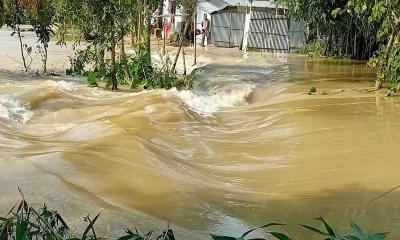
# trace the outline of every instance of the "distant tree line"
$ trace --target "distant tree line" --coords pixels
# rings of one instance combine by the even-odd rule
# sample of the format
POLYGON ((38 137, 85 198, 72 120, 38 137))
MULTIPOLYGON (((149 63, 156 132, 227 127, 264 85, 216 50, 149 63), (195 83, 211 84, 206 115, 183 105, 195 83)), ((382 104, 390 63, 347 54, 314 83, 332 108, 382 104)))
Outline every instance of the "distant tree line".
POLYGON ((400 0, 276 0, 277 3, 282 4, 288 8, 290 18, 306 23, 307 29, 307 43, 310 51, 320 51, 318 53, 326 56, 341 57, 357 59, 371 59, 370 66, 377 67, 377 79, 380 84, 383 80, 387 80, 391 82, 391 88, 389 95, 397 92, 400 88, 400 0))

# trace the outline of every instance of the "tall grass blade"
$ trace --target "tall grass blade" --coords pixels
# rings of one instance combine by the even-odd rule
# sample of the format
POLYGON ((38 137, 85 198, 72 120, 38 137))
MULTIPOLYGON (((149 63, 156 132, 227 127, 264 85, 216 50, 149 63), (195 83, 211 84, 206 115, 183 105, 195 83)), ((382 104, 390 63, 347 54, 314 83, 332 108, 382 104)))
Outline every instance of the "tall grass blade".
POLYGON ((10 218, 5 222, 0 231, 0 240, 8 239, 7 238, 7 236, 8 230, 12 224, 13 220, 12 216, 11 218, 10 218))
POLYGON ((224 236, 219 236, 211 234, 210 234, 212 239, 215 240, 238 240, 234 237, 224 236))
POLYGON ((361 228, 356 224, 352 222, 351 225, 351 229, 352 227, 354 234, 355 232, 355 236, 362 240, 366 239, 366 236, 361 228))
POLYGON ((95 235, 94 226, 94 225, 101 213, 102 212, 98 213, 92 221, 89 220, 90 222, 83 234, 82 237, 82 239, 86 239, 87 235, 90 230, 92 230, 94 235, 94 238, 97 239, 95 235))
POLYGON ((387 232, 385 233, 381 233, 369 234, 368 236, 368 240, 382 240, 386 239, 386 237, 389 233, 387 232))
POLYGON ((35 216, 39 218, 39 219, 47 228, 51 233, 53 239, 56 240, 63 240, 63 237, 52 228, 54 227, 51 227, 49 223, 38 213, 35 209, 31 208, 32 213, 36 215, 35 216))
POLYGON ((316 233, 320 234, 326 236, 330 235, 316 228, 306 225, 304 225, 300 224, 301 227, 306 228, 306 229, 315 233, 316 233))
POLYGON ((246 232, 242 235, 242 239, 243 238, 252 232, 256 230, 269 227, 274 226, 285 226, 285 224, 277 223, 270 223, 256 228, 254 228, 246 232))
POLYGON ((324 218, 320 217, 316 219, 320 221, 324 224, 324 225, 327 231, 330 236, 337 237, 337 235, 331 226, 326 222, 324 218))
POLYGON ((293 240, 292 238, 282 233, 278 232, 269 232, 270 234, 279 240, 293 240))
POLYGON ((21 219, 19 219, 17 220, 16 229, 16 240, 26 240, 29 233, 28 223, 25 221, 21 219))
POLYGON ((344 237, 346 238, 344 239, 349 240, 363 240, 355 236, 349 235, 344 237))

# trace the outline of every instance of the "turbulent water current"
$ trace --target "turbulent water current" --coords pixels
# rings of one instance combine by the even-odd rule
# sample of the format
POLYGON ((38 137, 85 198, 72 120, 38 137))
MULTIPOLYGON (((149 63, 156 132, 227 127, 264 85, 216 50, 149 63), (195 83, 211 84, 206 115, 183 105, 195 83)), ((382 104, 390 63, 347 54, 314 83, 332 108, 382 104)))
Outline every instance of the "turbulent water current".
MULTIPOLYGON (((9 36, 8 30, 0 30, 0 212, 5 214, 19 198, 17 187, 21 187, 29 201, 38 205, 44 202, 61 212, 75 229, 79 230, 83 216, 87 213, 94 215, 103 210, 98 227, 103 234, 111 237, 127 228, 137 226, 147 230, 163 228, 169 218, 181 239, 207 239, 208 232, 239 234, 252 227, 271 222, 285 222, 300 237, 309 236, 295 226, 299 223, 315 224, 313 218, 322 215, 335 225, 346 229, 352 219, 367 229, 393 232, 392 239, 399 237, 400 215, 400 195, 398 191, 365 205, 361 204, 400 184, 400 158, 397 150, 400 145, 400 103, 398 97, 388 98, 373 91, 374 73, 361 62, 349 62, 326 60, 311 60, 301 56, 251 53, 245 55, 236 49, 199 49, 199 61, 204 66, 196 70, 196 81, 193 91, 155 90, 139 92, 124 91, 116 92, 87 87, 84 79, 67 77, 38 77, 33 73, 23 73, 19 64, 18 42, 9 36), (306 94, 311 87, 317 87, 316 95, 306 94)), ((51 44, 49 68, 61 72, 67 64, 69 50, 51 44)), ((193 52, 187 49, 188 56, 193 52)))

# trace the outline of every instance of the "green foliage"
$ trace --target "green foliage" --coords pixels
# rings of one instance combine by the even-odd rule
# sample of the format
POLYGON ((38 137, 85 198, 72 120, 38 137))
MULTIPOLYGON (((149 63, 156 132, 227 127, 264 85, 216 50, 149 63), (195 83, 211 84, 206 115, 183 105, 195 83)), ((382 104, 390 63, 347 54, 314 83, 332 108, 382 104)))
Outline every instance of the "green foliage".
MULTIPOLYGON (((79 73, 83 65, 91 63, 98 69, 94 69, 95 72, 100 72, 104 78, 111 76, 113 90, 117 90, 117 81, 118 65, 116 57, 116 44, 124 37, 131 27, 132 13, 131 9, 133 0, 118 0, 102 1, 80 0, 54 0, 54 4, 57 11, 55 15, 63 29, 67 26, 73 26, 79 33, 77 43, 83 41, 87 43, 87 49, 82 51, 85 52, 81 58, 82 50, 78 50, 75 58, 72 63, 77 65, 72 65, 72 72, 79 73), (105 55, 108 51, 112 57, 109 62, 105 59, 105 55), (77 68, 78 72, 73 70, 77 68)), ((61 41, 66 38, 61 34, 66 34, 66 30, 60 32, 60 37, 61 41)))
POLYGON ((387 73, 388 77, 392 84, 399 84, 400 82, 400 43, 397 43, 393 48, 393 50, 389 53, 388 57, 387 66, 387 73))
POLYGON ((182 89, 191 89, 193 85, 195 77, 193 73, 188 76, 181 76, 177 75, 175 71, 172 68, 172 61, 168 56, 165 61, 160 68, 154 70, 152 77, 147 81, 147 86, 150 88, 162 88, 169 89, 173 88, 182 89))
POLYGON ((316 57, 318 58, 323 56, 325 51, 326 42, 323 40, 315 40, 308 43, 306 43, 302 45, 298 48, 297 53, 304 54, 306 54, 312 57, 316 57))
POLYGON ((60 215, 55 211, 48 210, 45 204, 42 209, 38 210, 31 207, 23 196, 23 200, 18 204, 14 206, 6 216, 0 219, 0 239, 9 239, 22 240, 43 238, 59 240, 63 239, 67 239, 67 232, 69 228, 60 215))
POLYGON ((369 21, 369 17, 372 13, 372 9, 366 6, 358 7, 354 9, 348 6, 351 0, 311 0, 307 1, 299 0, 275 0, 289 7, 289 15, 292 19, 306 23, 307 29, 307 42, 312 43, 316 40, 324 40, 322 54, 327 56, 352 58, 357 59, 367 59, 378 46, 385 41, 382 39, 378 39, 377 35, 382 26, 380 21, 369 21))
POLYGON ((19 27, 20 24, 29 23, 28 18, 28 13, 23 4, 20 0, 14 0, 8 1, 2 0, 3 4, 2 4, 4 9, 6 6, 8 11, 3 12, 4 16, 5 24, 16 32, 19 27))
POLYGON ((5 17, 7 9, 6 2, 5 0, 0 0, 0 27, 2 27, 4 25, 6 16, 5 17))
POLYGON ((30 22, 33 27, 36 34, 38 38, 38 40, 43 46, 39 48, 39 52, 41 53, 43 65, 43 72, 47 72, 48 45, 50 41, 50 37, 54 35, 53 26, 53 18, 55 11, 49 0, 38 0, 36 14, 30 16, 30 22))
MULTIPOLYGON (((93 219, 88 215, 84 217, 84 221, 88 224, 82 234, 77 233, 72 234, 67 224, 62 217, 57 211, 49 210, 47 206, 43 205, 41 209, 37 210, 30 205, 26 200, 21 191, 22 201, 11 209, 6 216, 0 218, 0 239, 5 240, 23 240, 42 239, 65 240, 92 240, 103 239, 95 232, 95 226, 100 217, 101 213, 98 213, 93 219)), ((299 225, 308 231, 322 236, 322 240, 385 240, 388 233, 380 233, 364 232, 356 223, 351 223, 352 233, 348 234, 343 233, 331 225, 324 219, 324 218, 320 217, 315 219, 322 223, 323 229, 306 225, 299 225)), ((239 236, 226 236, 210 234, 211 240, 266 240, 263 238, 255 238, 249 237, 254 231, 262 229, 267 229, 266 233, 279 240, 294 240, 295 238, 286 228, 286 224, 274 223, 270 223, 259 227, 251 229, 239 236), (270 231, 269 228, 283 227, 288 234, 276 231, 270 231)), ((167 227, 158 233, 151 231, 145 233, 134 227, 134 231, 126 229, 122 237, 113 236, 113 239, 124 240, 151 240, 155 239, 160 240, 176 240, 175 235, 168 222, 167 227)))
MULTIPOLYGON (((136 88, 143 86, 149 89, 163 88, 168 89, 175 87, 179 89, 191 89, 194 81, 194 74, 187 76, 179 76, 171 69, 171 62, 169 58, 162 65, 160 68, 154 68, 150 60, 150 55, 143 46, 141 49, 131 56, 128 56, 115 65, 118 84, 123 84, 128 85, 132 88, 136 88)), ((105 81, 107 87, 111 87, 112 67, 110 60, 101 61, 103 52, 99 54, 93 47, 87 47, 86 49, 77 51, 75 56, 70 58, 71 68, 66 70, 66 75, 79 75, 86 76, 88 81, 88 86, 93 87, 98 87, 98 81, 105 81)))
POLYGON ((357 224, 351 222, 351 226, 353 233, 351 234, 346 234, 342 233, 337 229, 330 225, 324 218, 321 217, 316 219, 322 223, 324 227, 324 229, 322 230, 318 228, 306 225, 299 225, 302 227, 311 232, 316 233, 320 235, 326 240, 384 240, 388 234, 389 233, 373 233, 369 232, 367 235, 357 224))
MULTIPOLYGON (((127 84, 134 88, 141 86, 145 86, 151 88, 167 87, 168 88, 174 87, 180 83, 177 79, 176 74, 166 73, 159 74, 160 72, 156 71, 151 61, 149 35, 150 14, 160 3, 160 1, 154 0, 143 1, 133 0, 112 0, 108 1, 74 0, 53 0, 57 10, 56 18, 64 30, 66 25, 74 27, 79 33, 80 38, 77 43, 83 41, 87 43, 87 47, 83 50, 78 48, 75 55, 71 60, 71 68, 66 72, 69 74, 88 75, 87 71, 92 71, 96 76, 96 80, 103 80, 107 82, 107 86, 111 85, 113 90, 116 90, 118 84, 127 84), (124 44, 123 37, 133 30, 135 30, 136 37, 136 41, 135 53, 130 56, 126 55, 123 48, 120 49, 121 54, 116 53, 117 43, 124 44), (161 76, 170 81, 166 82, 160 82, 161 76)), ((92 74, 88 80, 90 80, 89 85, 94 84, 94 75, 92 74)), ((66 39, 61 35, 67 31, 60 31, 60 40, 66 39)))
POLYGON ((364 14, 368 16, 368 22, 371 24, 375 22, 380 23, 380 28, 377 34, 380 39, 387 39, 390 34, 399 30, 400 8, 400 0, 378 0, 374 1, 366 0, 349 0, 347 6, 348 10, 353 12, 357 15, 364 14))
POLYGON ((135 55, 127 59, 126 63, 128 70, 130 79, 128 83, 132 87, 130 88, 135 88, 139 86, 147 83, 152 78, 153 74, 153 70, 150 53, 146 50, 146 48, 143 44, 139 44, 138 49, 135 55))
POLYGON ((98 85, 97 81, 98 77, 97 73, 93 71, 89 71, 87 74, 87 79, 89 88, 90 87, 98 87, 98 85))
POLYGON ((380 67, 378 71, 381 74, 377 76, 382 78, 382 79, 390 81, 391 85, 390 89, 387 93, 388 96, 391 96, 399 92, 400 88, 400 43, 398 43, 393 46, 393 50, 389 53, 387 53, 387 60, 386 62, 380 61, 382 62, 380 67))

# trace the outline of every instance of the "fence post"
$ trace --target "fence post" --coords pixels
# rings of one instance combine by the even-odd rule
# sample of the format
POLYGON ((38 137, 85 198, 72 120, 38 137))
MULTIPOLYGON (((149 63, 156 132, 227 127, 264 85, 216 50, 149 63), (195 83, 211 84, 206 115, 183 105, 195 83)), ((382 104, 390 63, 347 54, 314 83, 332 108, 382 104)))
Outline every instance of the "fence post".
POLYGON ((248 39, 250 32, 250 28, 252 12, 252 8, 250 5, 250 9, 249 13, 246 13, 245 23, 244 30, 243 38, 242 51, 247 52, 248 44, 248 39))

